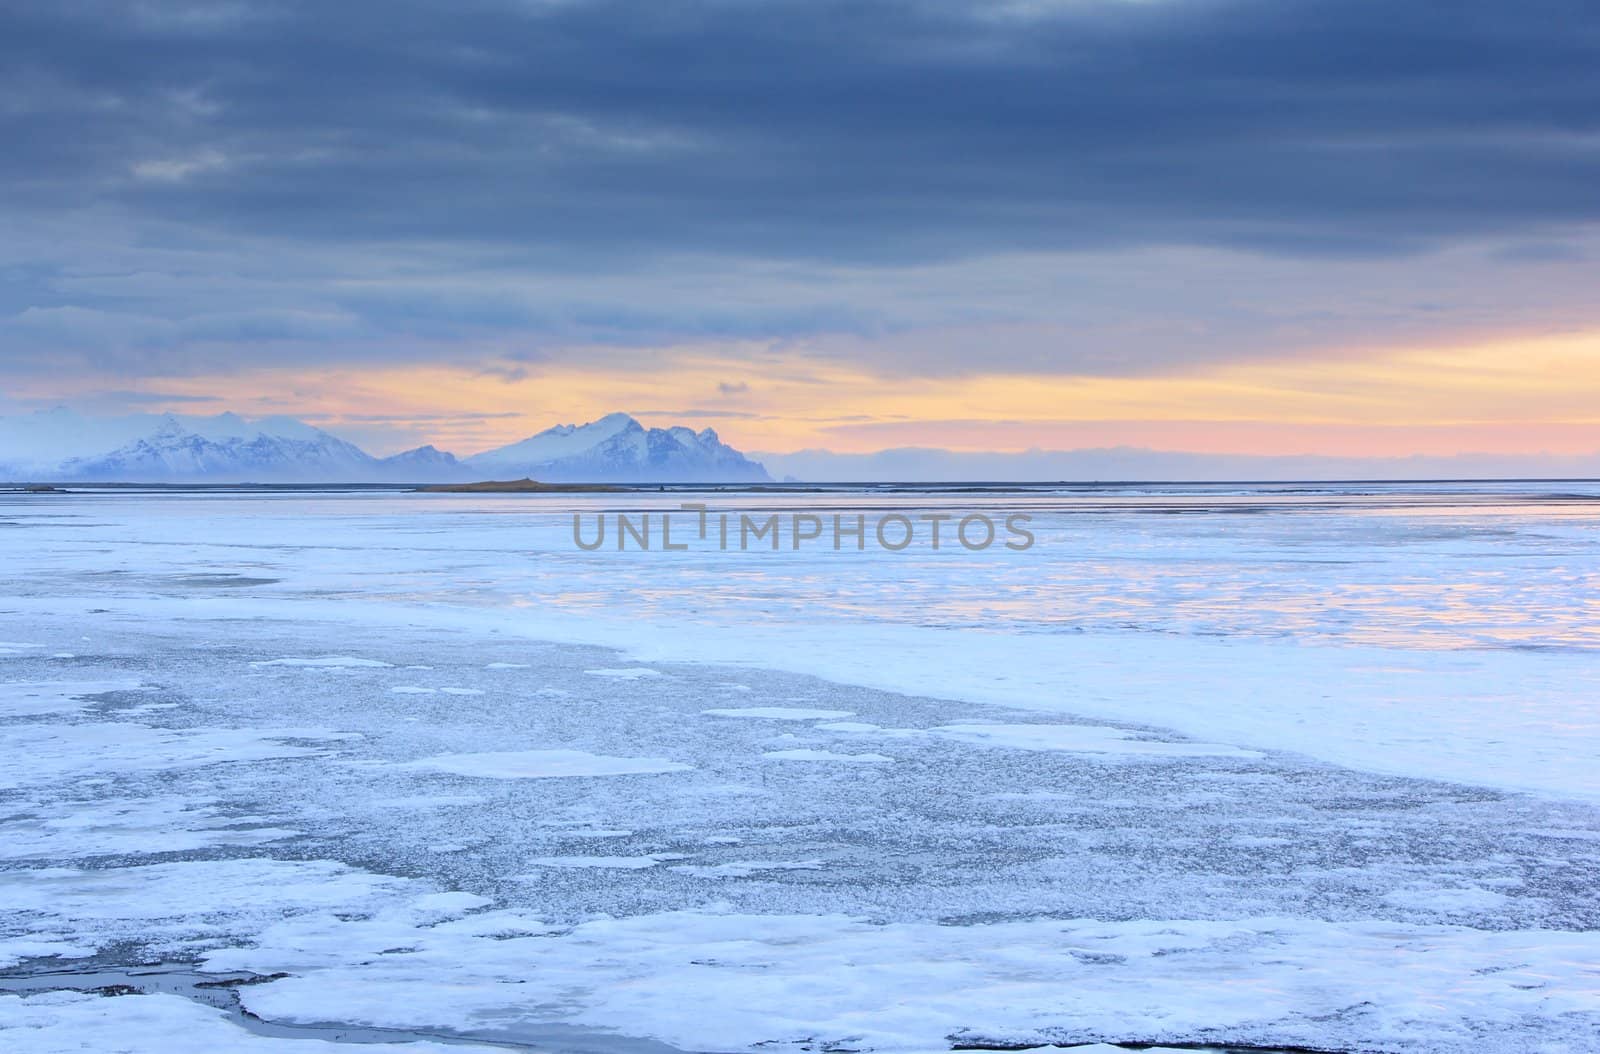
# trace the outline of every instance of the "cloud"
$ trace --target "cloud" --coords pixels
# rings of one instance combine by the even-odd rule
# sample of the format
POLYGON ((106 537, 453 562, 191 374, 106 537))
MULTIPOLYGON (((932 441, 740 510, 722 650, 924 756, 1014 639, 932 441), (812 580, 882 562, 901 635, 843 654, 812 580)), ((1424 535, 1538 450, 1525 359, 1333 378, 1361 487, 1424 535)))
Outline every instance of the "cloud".
POLYGON ((302 414, 303 419, 310 421, 336 421, 360 424, 391 424, 426 425, 444 423, 453 424, 467 422, 520 419, 524 415, 514 412, 481 412, 462 411, 458 412, 434 414, 426 413, 368 414, 349 413, 331 414, 302 414))
POLYGON ((1570 263, 1581 262, 1588 259, 1584 249, 1576 245, 1557 242, 1533 242, 1508 245, 1495 251, 1491 257, 1499 262, 1514 264, 1539 263, 1570 263))
POLYGON ((515 384, 533 360, 623 361, 630 351, 694 342, 792 341, 814 356, 896 372, 947 373, 969 369, 1110 373, 1499 326, 1585 322, 1597 258, 1584 233, 1600 221, 1600 7, 1577 0, 1463 0, 1446 10, 1419 0, 1198 0, 997 5, 979 0, 563 1, 196 2, 9 4, 0 21, 0 368, 42 374, 77 366, 131 377, 331 362, 487 362, 515 384), (1524 265, 1542 274, 1535 284, 1504 277, 1524 265))
POLYGON ((750 392, 750 386, 744 382, 719 382, 717 387, 720 394, 726 396, 731 395, 744 394, 750 392))
POLYGON ((757 420, 762 419, 765 415, 754 413, 706 408, 686 408, 684 409, 650 409, 633 411, 634 416, 649 418, 666 418, 679 419, 712 418, 757 420))
POLYGON ((137 391, 110 390, 96 393, 97 400, 112 404, 145 405, 157 405, 189 403, 221 402, 223 397, 211 395, 137 391))
POLYGON ((530 373, 526 366, 511 364, 497 364, 484 365, 478 372, 479 375, 493 377, 507 384, 515 384, 520 383, 529 377, 530 373))
POLYGON ((96 200, 167 221, 317 240, 465 240, 564 265, 691 248, 767 258, 904 261, 1010 250, 1177 243, 1255 247, 1291 255, 1404 252, 1465 236, 1600 219, 1596 38, 1600 11, 1577 0, 1464 0, 1444 15, 1433 4, 1362 0, 1193 0, 1175 4, 1097 0, 1001 13, 988 3, 703 2, 662 5, 601 0, 546 5, 359 0, 334 6, 291 0, 236 8, 261 17, 179 18, 189 5, 90 3, 13 6, 6 15, 8 144, 0 171, 7 198, 34 208, 65 208, 96 200))

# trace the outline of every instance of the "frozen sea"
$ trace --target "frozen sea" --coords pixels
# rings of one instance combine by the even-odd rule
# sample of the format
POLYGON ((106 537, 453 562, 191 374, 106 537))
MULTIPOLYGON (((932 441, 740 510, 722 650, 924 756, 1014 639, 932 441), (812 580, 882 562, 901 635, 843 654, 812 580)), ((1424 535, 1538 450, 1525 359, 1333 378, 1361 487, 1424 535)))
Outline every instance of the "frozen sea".
POLYGON ((105 490, 0 496, 0 1048, 8 1051, 439 1050, 926 1052, 964 1048, 1157 1046, 1407 1052, 1600 1051, 1600 483, 965 488, 474 495, 367 490, 105 490), (902 552, 814 543, 726 551, 695 536, 685 501, 720 514, 1031 516, 1032 549, 931 547, 925 530, 902 552), (618 513, 672 517, 685 550, 579 549, 572 527, 618 513))

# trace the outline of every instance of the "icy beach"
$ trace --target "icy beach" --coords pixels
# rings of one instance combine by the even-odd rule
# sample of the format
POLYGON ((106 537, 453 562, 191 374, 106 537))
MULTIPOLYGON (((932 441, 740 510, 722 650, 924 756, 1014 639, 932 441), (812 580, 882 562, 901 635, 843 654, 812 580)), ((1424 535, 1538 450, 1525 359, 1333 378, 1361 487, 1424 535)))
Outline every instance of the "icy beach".
POLYGON ((0 496, 0 1048, 135 1050, 463 1049, 905 1051, 1122 1043, 1399 1052, 1592 1051, 1600 1013, 1600 487, 1574 483, 735 494, 476 495, 381 492, 91 492, 0 496), (688 500, 736 510, 1027 513, 1038 542, 1030 549, 584 550, 572 543, 573 512, 669 513, 688 500), (127 995, 83 994, 115 974, 127 995))

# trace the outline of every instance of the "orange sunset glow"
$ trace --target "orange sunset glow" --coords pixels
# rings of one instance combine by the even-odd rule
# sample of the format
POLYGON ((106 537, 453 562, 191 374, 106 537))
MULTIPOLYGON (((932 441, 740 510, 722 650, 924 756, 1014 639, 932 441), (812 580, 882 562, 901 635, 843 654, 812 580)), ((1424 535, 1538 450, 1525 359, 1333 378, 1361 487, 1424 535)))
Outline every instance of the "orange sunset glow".
POLYGON ((249 391, 228 405, 246 415, 292 412, 325 428, 393 433, 393 449, 419 442, 468 453, 509 443, 559 420, 589 421, 621 406, 648 422, 708 424, 745 449, 783 451, 817 447, 856 453, 894 446, 937 446, 955 450, 1012 450, 1128 446, 1216 453, 1278 453, 1367 456, 1471 452, 1587 454, 1600 448, 1600 334, 1588 333, 1445 348, 1376 350, 1315 359, 1281 359, 1212 366, 1177 374, 1129 377, 987 374, 928 378, 896 377, 790 352, 751 363, 738 347, 669 348, 649 372, 565 364, 529 367, 516 377, 476 368, 421 366, 380 369, 257 369, 241 375, 152 378, 151 390, 199 397, 218 390, 249 391))

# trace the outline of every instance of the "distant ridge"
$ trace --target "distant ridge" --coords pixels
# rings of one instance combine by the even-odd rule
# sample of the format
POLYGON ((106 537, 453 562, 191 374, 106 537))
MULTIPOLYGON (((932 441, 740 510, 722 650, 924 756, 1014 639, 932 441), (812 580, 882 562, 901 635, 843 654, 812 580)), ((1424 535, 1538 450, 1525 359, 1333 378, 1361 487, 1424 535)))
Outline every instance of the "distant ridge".
POLYGON ((1282 482, 1488 480, 1572 480, 1600 478, 1600 452, 1582 455, 1468 453, 1464 454, 1379 457, 1255 454, 1210 454, 1121 446, 1116 447, 1008 452, 961 451, 916 447, 887 449, 869 453, 839 453, 827 450, 804 450, 791 453, 753 453, 775 476, 815 482, 906 482, 949 483, 979 481, 1103 483, 1120 482, 1282 482))

